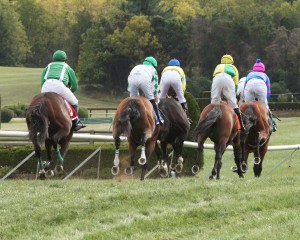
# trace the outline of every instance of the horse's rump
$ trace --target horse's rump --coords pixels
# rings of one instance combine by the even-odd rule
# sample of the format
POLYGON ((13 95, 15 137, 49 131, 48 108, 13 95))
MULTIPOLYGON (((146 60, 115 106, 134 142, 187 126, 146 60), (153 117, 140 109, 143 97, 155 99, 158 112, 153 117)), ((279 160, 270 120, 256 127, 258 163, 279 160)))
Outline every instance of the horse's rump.
POLYGON ((159 138, 160 140, 164 140, 170 142, 172 142, 176 136, 181 135, 183 136, 181 137, 186 137, 190 128, 190 125, 186 115, 179 102, 172 98, 167 98, 161 100, 158 106, 162 113, 165 120, 164 124, 161 126, 159 138))
POLYGON ((149 100, 143 97, 128 97, 121 102, 118 106, 115 115, 113 125, 113 131, 112 133, 115 138, 118 135, 125 135, 129 137, 136 134, 144 133, 147 135, 147 139, 151 137, 154 131, 155 127, 155 120, 154 115, 153 108, 149 100))

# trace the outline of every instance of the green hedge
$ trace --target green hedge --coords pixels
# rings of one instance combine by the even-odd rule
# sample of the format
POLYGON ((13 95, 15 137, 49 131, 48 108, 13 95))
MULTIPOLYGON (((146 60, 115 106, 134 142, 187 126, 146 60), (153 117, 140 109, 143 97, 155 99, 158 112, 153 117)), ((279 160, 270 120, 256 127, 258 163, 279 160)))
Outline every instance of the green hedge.
POLYGON ((293 103, 289 102, 269 102, 268 104, 271 110, 300 110, 300 102, 293 103))
MULTIPOLYGON (((103 143, 101 144, 90 145, 76 144, 72 144, 69 151, 65 157, 64 166, 65 173, 66 175, 76 168, 79 164, 93 153, 97 148, 101 146, 100 165, 100 179, 106 179, 113 178, 110 170, 113 164, 114 154, 114 147, 113 143, 103 143)), ((10 170, 18 164, 30 154, 33 150, 33 146, 13 147, 0 146, 0 163, 3 171, 0 171, 1 177, 2 177, 10 170)), ((74 174, 74 177, 89 178, 96 178, 99 160, 99 155, 97 154, 93 157, 74 174)), ((192 176, 191 169, 197 154, 197 149, 193 148, 184 148, 183 154, 184 160, 185 158, 183 173, 180 175, 192 176)), ((28 161, 19 167, 16 173, 28 174, 34 175, 36 173, 37 165, 37 158, 33 155, 28 161)), ((120 165, 121 171, 130 164, 127 142, 122 142, 120 150, 120 158, 121 162, 120 165)), ((158 160, 154 152, 148 163, 150 169, 156 165, 158 160)), ((159 176, 156 170, 155 173, 151 175, 151 179, 159 176)), ((42 155, 45 160, 46 152, 43 146, 42 151, 42 155)), ((139 170, 135 175, 139 178, 139 170)), ((201 162, 201 167, 204 165, 201 162)))

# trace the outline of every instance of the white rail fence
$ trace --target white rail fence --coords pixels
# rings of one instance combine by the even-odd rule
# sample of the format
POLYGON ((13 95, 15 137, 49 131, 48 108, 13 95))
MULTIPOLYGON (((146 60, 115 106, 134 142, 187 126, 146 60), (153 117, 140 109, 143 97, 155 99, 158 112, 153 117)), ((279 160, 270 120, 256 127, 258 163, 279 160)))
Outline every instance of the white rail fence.
MULTIPOLYGON (((112 136, 108 135, 104 135, 86 134, 74 133, 72 139, 77 140, 82 140, 100 142, 113 142, 114 140, 112 136)), ((28 134, 28 132, 24 131, 0 131, 0 138, 3 137, 16 137, 21 138, 25 141, 29 141, 28 134)), ((268 146, 268 150, 270 151, 287 150, 295 150, 300 149, 300 144, 295 144, 297 145, 284 145, 272 146, 268 146)), ((185 147, 197 148, 197 146, 198 146, 196 142, 193 142, 185 141, 184 144, 185 147)), ((204 144, 204 148, 207 149, 214 149, 213 144, 204 144)), ((226 150, 232 150, 232 146, 228 146, 226 150)), ((120 140, 126 140, 125 136, 120 140)))
MULTIPOLYGON (((112 136, 108 135, 100 135, 86 134, 74 133, 72 139, 77 140, 82 140, 98 142, 113 142, 114 140, 112 136)), ((0 140, 2 136, 3 137, 15 137, 19 138, 15 141, 29 141, 28 132, 16 131, 0 131, 0 140)), ((72 176, 77 170, 99 152, 98 175, 99 179, 100 158, 101 152, 101 147, 96 150, 69 174, 62 180, 65 180, 72 176)), ((288 150, 292 150, 296 151, 296 150, 300 149, 300 144, 294 145, 269 146, 268 151, 288 150)), ((32 156, 34 155, 34 151, 24 159, 15 167, 8 173, 2 178, 0 180, 3 180, 10 176, 14 171, 24 163, 32 156)), ((184 144, 185 147, 197 148, 198 144, 195 142, 191 142, 185 141, 184 144)), ((214 149, 214 144, 204 144, 204 149, 214 149)), ((158 167, 156 166, 144 177, 147 177, 153 171, 158 167)), ((226 150, 233 150, 232 146, 228 146, 226 150)), ((126 137, 121 138, 122 141, 126 140, 126 137)), ((275 168, 279 167, 282 163, 282 162, 277 166, 275 168)))

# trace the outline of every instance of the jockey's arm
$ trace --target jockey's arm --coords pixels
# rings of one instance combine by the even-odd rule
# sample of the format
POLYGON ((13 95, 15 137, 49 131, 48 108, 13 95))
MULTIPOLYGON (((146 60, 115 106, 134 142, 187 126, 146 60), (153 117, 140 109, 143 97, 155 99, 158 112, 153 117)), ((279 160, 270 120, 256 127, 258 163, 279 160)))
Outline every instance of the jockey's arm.
POLYGON ((47 69, 47 67, 43 69, 41 77, 41 85, 42 87, 45 81, 45 79, 44 79, 47 69))
POLYGON ((69 75, 69 79, 71 87, 71 91, 74 92, 78 89, 78 84, 76 76, 74 70, 71 68, 69 68, 68 71, 69 75))

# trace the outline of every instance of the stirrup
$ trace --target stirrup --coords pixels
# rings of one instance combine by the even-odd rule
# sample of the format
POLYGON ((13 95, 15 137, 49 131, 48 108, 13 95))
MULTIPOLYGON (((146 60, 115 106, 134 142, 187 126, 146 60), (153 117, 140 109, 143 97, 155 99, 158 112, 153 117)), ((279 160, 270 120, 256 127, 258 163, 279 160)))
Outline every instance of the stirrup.
POLYGON ((84 125, 79 119, 78 121, 74 127, 74 131, 76 132, 80 130, 81 129, 86 127, 86 125, 84 125), (80 126, 79 124, 80 122, 80 126))

